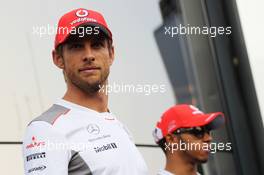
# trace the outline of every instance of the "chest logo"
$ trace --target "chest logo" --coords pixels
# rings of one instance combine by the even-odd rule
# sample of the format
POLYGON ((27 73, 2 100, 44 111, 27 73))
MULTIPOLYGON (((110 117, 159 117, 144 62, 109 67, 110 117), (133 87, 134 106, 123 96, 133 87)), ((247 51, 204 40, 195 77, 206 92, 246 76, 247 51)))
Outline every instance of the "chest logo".
POLYGON ((98 125, 94 124, 89 124, 86 128, 87 132, 94 135, 98 135, 100 132, 100 127, 99 129, 98 125))

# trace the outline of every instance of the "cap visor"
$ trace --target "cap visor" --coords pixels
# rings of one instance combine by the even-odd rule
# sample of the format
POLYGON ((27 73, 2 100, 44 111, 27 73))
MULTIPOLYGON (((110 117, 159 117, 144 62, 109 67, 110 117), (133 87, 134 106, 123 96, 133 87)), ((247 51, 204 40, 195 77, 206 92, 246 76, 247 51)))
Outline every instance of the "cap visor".
MULTIPOLYGON (((96 23, 90 22, 82 24, 81 24, 77 26, 75 26, 75 28, 84 27, 99 27, 99 32, 104 32, 102 33, 106 35, 105 36, 112 40, 112 35, 111 31, 108 30, 108 29, 101 25, 96 23)), ((70 36, 75 36, 79 34, 77 33, 75 33, 72 35, 72 30, 74 30, 73 28, 68 34, 64 35, 63 39, 60 42, 56 47, 59 47, 57 46, 67 41, 70 36)), ((90 35, 88 34, 82 33, 81 35, 90 35)), ((93 34, 92 32, 91 34, 93 34)))
POLYGON ((108 29, 101 25, 97 23, 89 22, 91 23, 86 23, 82 25, 86 26, 99 27, 100 31, 101 29, 100 33, 101 31, 110 39, 112 39, 112 35, 111 31, 108 30, 108 29))
POLYGON ((187 122, 185 127, 192 127, 203 126, 207 125, 209 129, 216 129, 222 126, 225 122, 224 114, 220 112, 215 112, 217 113, 211 113, 198 116, 194 118, 190 121, 188 123, 187 122))
MULTIPOLYGON (((108 29, 101 25, 97 23, 91 22, 86 22, 88 23, 81 24, 77 26, 75 26, 77 29, 78 32, 78 28, 83 27, 81 28, 92 27, 98 27, 99 30, 99 34, 98 31, 95 31, 95 29, 93 29, 92 33, 81 33, 82 36, 85 36, 83 35, 88 36, 93 34, 97 35, 100 34, 101 32, 107 37, 112 40, 112 35, 110 31, 108 29)), ((66 41, 66 40, 71 34, 70 32, 64 41, 66 41)), ((77 33, 73 35, 78 35, 78 33, 77 33)))
POLYGON ((209 129, 213 130, 216 129, 220 128, 223 124, 224 126, 225 120, 224 114, 220 112, 215 112, 217 113, 213 113, 205 114, 206 118, 205 116, 206 120, 205 118, 205 124, 203 125, 207 125, 209 129))

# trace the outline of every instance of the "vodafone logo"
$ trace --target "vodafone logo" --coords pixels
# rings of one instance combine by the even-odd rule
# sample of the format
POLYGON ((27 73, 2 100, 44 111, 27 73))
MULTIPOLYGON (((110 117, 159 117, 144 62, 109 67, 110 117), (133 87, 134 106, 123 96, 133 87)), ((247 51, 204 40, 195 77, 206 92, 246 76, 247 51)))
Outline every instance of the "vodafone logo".
POLYGON ((76 12, 76 16, 80 17, 84 17, 88 16, 88 11, 86 10, 79 10, 76 12))

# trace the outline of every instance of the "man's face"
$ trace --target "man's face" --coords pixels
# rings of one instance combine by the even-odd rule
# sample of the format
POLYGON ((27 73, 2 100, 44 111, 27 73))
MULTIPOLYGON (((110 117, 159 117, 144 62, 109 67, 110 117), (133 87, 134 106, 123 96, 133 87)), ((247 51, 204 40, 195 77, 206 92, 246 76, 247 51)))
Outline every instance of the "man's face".
MULTIPOLYGON (((189 149, 185 149, 187 150, 183 153, 197 163, 203 163, 207 162, 210 151, 210 144, 212 140, 212 138, 209 132, 202 132, 204 133, 199 135, 194 135, 196 134, 186 132, 179 135, 180 140, 185 143, 189 145, 191 145, 189 149)), ((196 127, 198 130, 202 128, 200 127, 196 127)))
POLYGON ((63 70, 67 81, 80 89, 86 93, 91 94, 97 92, 100 88, 106 81, 108 77, 111 65, 112 65, 114 57, 114 51, 112 46, 109 46, 108 40, 106 38, 103 34, 99 35, 90 35, 86 37, 70 36, 70 37, 63 46, 62 50, 63 70))
POLYGON ((208 158, 210 151, 210 145, 212 138, 209 131, 203 127, 196 127, 194 128, 185 128, 178 133, 176 132, 167 137, 170 138, 166 141, 169 141, 174 150, 177 149, 183 159, 185 159, 194 163, 205 163, 208 159, 208 158))

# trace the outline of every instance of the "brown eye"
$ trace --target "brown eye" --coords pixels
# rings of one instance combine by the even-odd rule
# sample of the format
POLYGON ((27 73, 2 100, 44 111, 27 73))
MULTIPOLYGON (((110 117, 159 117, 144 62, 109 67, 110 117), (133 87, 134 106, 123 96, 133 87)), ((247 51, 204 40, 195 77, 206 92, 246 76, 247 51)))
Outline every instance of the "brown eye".
POLYGON ((70 44, 69 48, 72 49, 76 49, 84 47, 83 46, 83 44, 79 43, 73 43, 71 44, 70 44))
POLYGON ((104 47, 104 43, 100 41, 97 41, 93 43, 92 46, 94 48, 99 48, 104 47))

